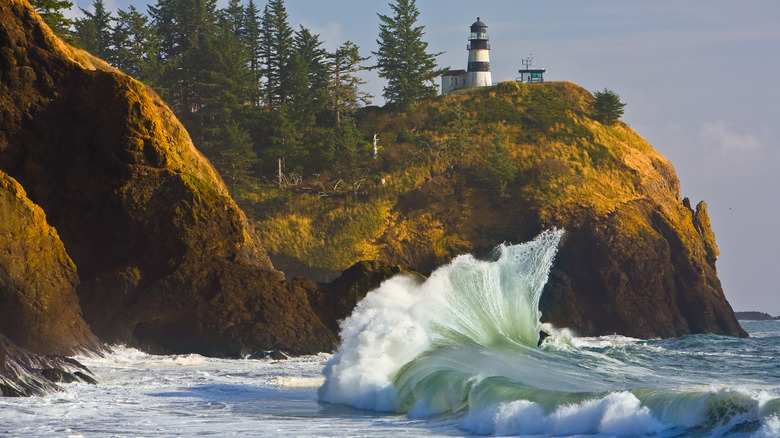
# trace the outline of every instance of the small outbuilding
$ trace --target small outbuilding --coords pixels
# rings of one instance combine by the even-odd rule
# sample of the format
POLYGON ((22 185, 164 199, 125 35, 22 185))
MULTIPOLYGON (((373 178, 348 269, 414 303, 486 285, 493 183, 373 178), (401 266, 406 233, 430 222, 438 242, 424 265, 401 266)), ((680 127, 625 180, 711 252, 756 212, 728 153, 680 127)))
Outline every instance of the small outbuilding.
POLYGON ((518 79, 519 82, 528 83, 543 83, 544 81, 543 76, 547 69, 519 69, 520 76, 518 79))
POLYGON ((449 70, 440 77, 442 81, 441 86, 442 95, 447 94, 457 89, 466 87, 466 84, 468 76, 466 70, 449 70))
POLYGON ((520 76, 517 80, 518 82, 527 83, 543 83, 544 81, 543 76, 547 69, 541 68, 534 68, 533 62, 534 64, 533 56, 530 56, 522 60, 524 68, 519 70, 520 76))

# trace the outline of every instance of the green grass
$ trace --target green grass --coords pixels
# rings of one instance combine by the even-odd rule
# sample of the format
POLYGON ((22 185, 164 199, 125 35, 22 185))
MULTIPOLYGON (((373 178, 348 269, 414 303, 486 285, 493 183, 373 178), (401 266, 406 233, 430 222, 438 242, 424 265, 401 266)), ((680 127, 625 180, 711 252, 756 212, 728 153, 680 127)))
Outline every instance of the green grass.
MULTIPOLYGON (((499 222, 486 216, 501 214, 517 205, 537 211, 542 218, 575 208, 588 208, 600 214, 609 214, 619 205, 642 196, 640 175, 656 175, 657 163, 666 161, 640 137, 622 124, 607 127, 593 120, 591 93, 574 84, 562 82, 529 85, 510 82, 490 87, 476 88, 419 102, 405 111, 374 107, 364 108, 357 114, 357 126, 367 140, 379 133, 380 157, 371 163, 369 173, 356 196, 336 191, 321 197, 297 189, 281 190, 268 185, 242 204, 255 224, 262 243, 270 253, 281 255, 310 267, 331 271, 344 269, 360 260, 382 258, 385 245, 401 242, 405 245, 419 245, 444 260, 469 247, 477 227, 499 222), (502 199, 488 186, 480 181, 496 134, 503 136, 517 176, 506 185, 507 199, 502 199), (475 205, 460 204, 456 194, 461 177, 467 190, 484 194, 494 207, 474 212, 475 205), (456 139, 465 132, 464 153, 459 155, 456 139), (453 175, 440 187, 434 184, 443 175, 453 175)), ((326 181, 322 186, 333 186, 333 181, 326 181)))

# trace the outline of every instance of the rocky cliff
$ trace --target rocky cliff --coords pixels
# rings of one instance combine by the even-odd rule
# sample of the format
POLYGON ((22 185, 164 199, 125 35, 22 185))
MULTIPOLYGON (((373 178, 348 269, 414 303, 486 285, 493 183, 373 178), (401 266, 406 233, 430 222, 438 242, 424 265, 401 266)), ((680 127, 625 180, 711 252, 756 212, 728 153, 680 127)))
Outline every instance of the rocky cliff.
POLYGON ((0 170, 0 332, 20 347, 42 354, 53 354, 68 355, 98 352, 102 347, 83 319, 76 292, 78 281, 75 265, 69 257, 55 229, 50 226, 43 211, 28 199, 24 190, 16 181, 0 170))
POLYGON ((75 289, 85 321, 103 342, 121 342, 157 353, 193 352, 222 356, 236 356, 277 349, 299 354, 332 349, 338 322, 368 289, 403 266, 426 273, 460 253, 487 254, 497 243, 527 241, 544 228, 563 227, 567 232, 541 303, 544 319, 586 335, 619 333, 639 337, 674 336, 689 333, 744 335, 723 295, 714 264, 718 253, 704 203, 693 207, 683 198, 672 165, 626 125, 604 126, 593 120, 591 94, 571 83, 553 83, 528 86, 511 83, 420 102, 407 111, 366 107, 359 115, 358 126, 368 138, 379 132, 380 154, 361 179, 360 192, 319 198, 306 193, 286 193, 285 204, 252 205, 253 228, 228 194, 219 176, 193 145, 184 129, 153 91, 88 54, 64 44, 52 34, 25 0, 4 0, 0 5, 0 165, 10 210, 22 213, 0 239, 0 261, 9 274, 0 278, 0 299, 19 302, 5 308, 11 313, 29 304, 24 331, 2 326, 0 332, 35 349, 75 349, 94 340, 81 322, 71 293, 75 289), (348 271, 342 279, 325 287, 304 278, 285 282, 272 265, 264 248, 293 269, 324 274, 345 269, 362 259, 373 260, 348 271), (47 348, 34 327, 68 328, 73 334, 47 348), (17 259, 20 254, 51 267, 38 280, 17 259), (39 236, 28 241, 36 251, 21 248, 17 235, 39 236), (63 313, 42 312, 62 302, 63 313))
POLYGON ((380 156, 373 165, 374 177, 367 176, 359 195, 349 202, 334 196, 315 200, 304 195, 290 199, 287 209, 259 215, 259 227, 265 230, 261 237, 269 251, 293 269, 297 260, 302 271, 319 268, 324 273, 344 268, 359 258, 370 258, 426 272, 464 252, 486 255, 500 242, 524 242, 548 227, 567 230, 540 304, 544 320, 582 335, 620 334, 644 338, 677 336, 690 333, 715 333, 746 337, 723 293, 715 266, 718 250, 703 201, 694 207, 682 197, 679 182, 671 164, 625 124, 606 126, 596 121, 592 109, 593 95, 573 83, 528 84, 506 83, 420 102, 405 111, 389 108, 363 108, 358 125, 369 139, 376 132, 381 140, 380 156), (343 232, 331 238, 330 228, 341 223, 343 232), (319 248, 322 241, 330 248, 319 248))
MULTIPOLYGON (((307 293, 295 282, 284 282, 248 228, 245 216, 228 195, 225 186, 208 161, 194 147, 185 130, 152 90, 91 56, 57 39, 25 0, 11 0, 0 3, 0 169, 23 186, 30 201, 42 208, 65 247, 54 251, 73 260, 78 273, 77 291, 85 319, 102 341, 127 343, 156 352, 191 352, 231 356, 277 348, 299 353, 330 350, 335 338, 309 306, 307 293)), ((67 283, 75 285, 75 271, 70 264, 67 283)))

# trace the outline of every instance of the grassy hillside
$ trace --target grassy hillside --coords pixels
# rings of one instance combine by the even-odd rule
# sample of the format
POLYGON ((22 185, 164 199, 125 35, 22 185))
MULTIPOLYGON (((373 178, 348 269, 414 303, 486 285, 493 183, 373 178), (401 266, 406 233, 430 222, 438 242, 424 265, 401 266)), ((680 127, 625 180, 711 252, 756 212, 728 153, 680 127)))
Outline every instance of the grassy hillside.
POLYGON ((261 193, 241 201, 254 223, 261 241, 279 269, 293 271, 337 272, 362 259, 379 259, 428 270, 458 254, 471 251, 487 251, 502 240, 519 241, 530 237, 539 230, 526 228, 523 224, 558 224, 560 218, 573 216, 583 208, 598 216, 607 215, 620 205, 650 195, 679 199, 679 187, 671 165, 644 140, 623 123, 607 127, 594 120, 592 94, 571 82, 556 82, 532 85, 509 82, 486 88, 479 88, 419 102, 407 110, 371 107, 360 110, 357 126, 367 140, 378 134, 379 153, 375 160, 367 155, 356 194, 346 182, 324 174, 283 190, 269 184, 261 193))

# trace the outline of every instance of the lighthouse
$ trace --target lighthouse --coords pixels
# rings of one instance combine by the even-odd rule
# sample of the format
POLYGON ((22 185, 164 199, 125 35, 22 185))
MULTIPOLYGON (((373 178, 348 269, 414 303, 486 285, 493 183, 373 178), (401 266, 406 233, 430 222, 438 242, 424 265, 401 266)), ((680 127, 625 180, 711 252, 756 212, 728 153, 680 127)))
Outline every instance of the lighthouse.
POLYGON ((471 87, 491 86, 492 82, 489 64, 489 49, 490 51, 489 39, 487 35, 487 25, 477 17, 477 21, 471 25, 469 41, 467 48, 469 53, 468 57, 467 76, 467 82, 466 86, 471 87))
POLYGON ((468 59, 467 70, 447 70, 441 77, 441 88, 442 94, 447 94, 455 90, 468 87, 476 87, 491 86, 492 82, 489 64, 489 49, 490 51, 489 39, 487 35, 487 25, 481 21, 478 17, 476 22, 471 25, 467 48, 468 52, 468 59))

